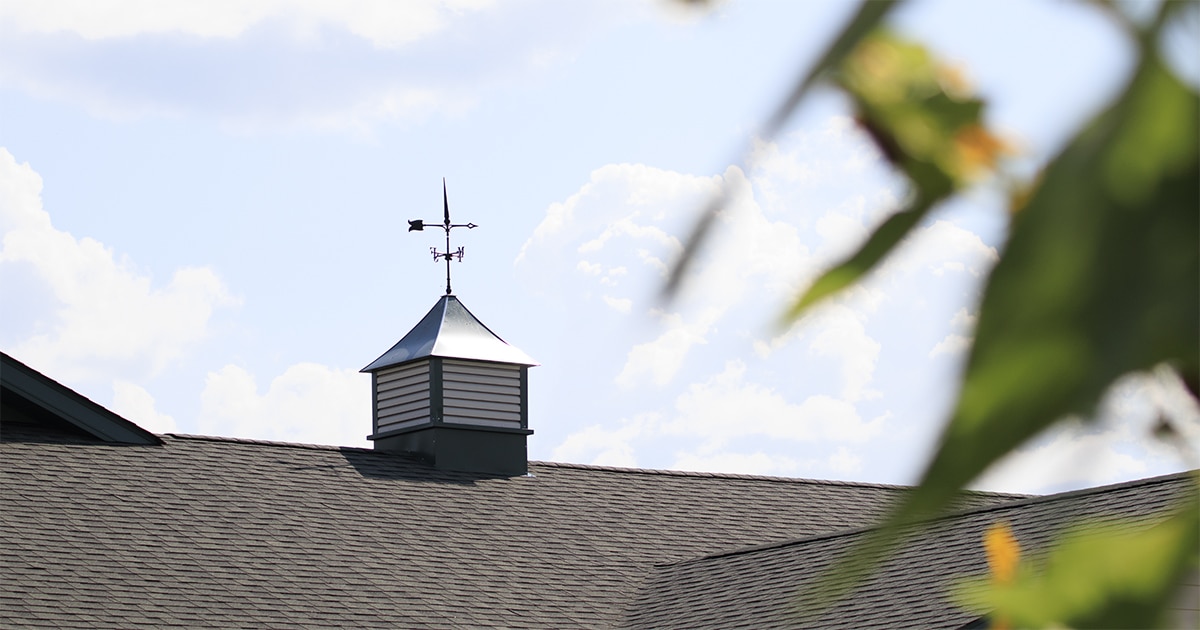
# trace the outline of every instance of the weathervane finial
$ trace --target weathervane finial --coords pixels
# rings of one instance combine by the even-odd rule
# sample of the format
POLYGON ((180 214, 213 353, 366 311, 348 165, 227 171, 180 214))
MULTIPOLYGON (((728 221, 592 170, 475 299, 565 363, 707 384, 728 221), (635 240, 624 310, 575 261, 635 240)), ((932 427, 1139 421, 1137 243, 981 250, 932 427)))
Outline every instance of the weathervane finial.
MULTIPOLYGON (((433 227, 440 227, 445 230, 446 243, 445 252, 439 252, 436 247, 431 247, 430 251, 435 262, 445 259, 446 265, 446 295, 452 295, 450 261, 455 258, 461 262, 464 254, 464 247, 460 247, 455 251, 450 251, 450 232, 453 228, 462 227, 473 229, 478 226, 472 223, 460 224, 451 224, 445 178, 443 178, 444 216, 444 221, 440 226, 431 222, 428 226, 433 227)), ((409 220, 409 231, 423 231, 427 226, 425 220, 409 220)))

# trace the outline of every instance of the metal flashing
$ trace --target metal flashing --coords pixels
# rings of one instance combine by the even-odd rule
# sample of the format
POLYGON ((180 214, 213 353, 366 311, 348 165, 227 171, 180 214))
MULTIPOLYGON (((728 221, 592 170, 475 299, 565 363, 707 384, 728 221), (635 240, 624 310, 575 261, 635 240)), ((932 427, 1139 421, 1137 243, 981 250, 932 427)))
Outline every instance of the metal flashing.
POLYGON ((441 297, 423 319, 393 347, 360 371, 371 372, 426 357, 455 358, 530 366, 538 365, 535 361, 523 352, 507 343, 483 324, 453 295, 446 295, 441 297))

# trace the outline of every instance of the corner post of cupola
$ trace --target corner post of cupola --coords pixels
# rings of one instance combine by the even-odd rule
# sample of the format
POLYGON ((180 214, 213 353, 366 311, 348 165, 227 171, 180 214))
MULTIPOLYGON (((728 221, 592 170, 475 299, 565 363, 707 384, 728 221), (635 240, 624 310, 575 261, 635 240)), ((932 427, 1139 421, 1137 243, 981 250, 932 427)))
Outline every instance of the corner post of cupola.
POLYGON ((441 469, 509 476, 526 474, 528 423, 528 368, 537 364, 525 354, 502 340, 470 313, 454 295, 446 295, 402 340, 362 371, 372 375, 372 435, 376 450, 415 454, 441 469))

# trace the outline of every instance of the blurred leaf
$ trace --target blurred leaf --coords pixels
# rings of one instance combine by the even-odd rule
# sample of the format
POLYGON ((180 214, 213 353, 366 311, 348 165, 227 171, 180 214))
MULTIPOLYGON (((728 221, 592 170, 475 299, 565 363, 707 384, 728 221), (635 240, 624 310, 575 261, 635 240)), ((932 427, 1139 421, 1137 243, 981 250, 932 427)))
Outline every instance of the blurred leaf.
MULTIPOLYGON (((896 4, 898 0, 863 0, 854 16, 814 66, 796 82, 792 90, 770 117, 761 135, 763 141, 770 141, 784 125, 815 81, 831 69, 836 67, 856 46, 860 41, 877 26, 896 4)), ((724 207, 725 199, 723 194, 711 199, 694 225, 686 240, 680 259, 674 264, 661 294, 669 301, 677 292, 679 287, 699 249, 707 239, 716 216, 724 207)))
POLYGON ((984 546, 993 581, 1000 583, 1009 583, 1013 581, 1020 558, 1020 546, 1007 523, 1001 522, 990 527, 984 536, 984 546))
POLYGON ((964 93, 963 84, 956 74, 939 65, 924 48, 883 31, 864 39, 839 67, 833 78, 853 99, 860 123, 887 158, 905 175, 912 189, 908 205, 881 224, 855 253, 823 274, 794 303, 784 317, 790 322, 812 305, 861 279, 880 261, 942 200, 976 177, 992 168, 999 156, 1007 150, 1006 145, 982 126, 983 102, 964 93))
POLYGON ((1054 546, 1041 571, 1021 570, 1012 581, 1001 581, 984 577, 964 582, 954 596, 965 607, 983 609, 993 618, 1019 627, 1124 628, 1146 628, 1158 626, 1167 621, 1161 615, 1189 571, 1195 568, 1200 547, 1200 507, 1193 499, 1171 518, 1152 527, 1136 530, 1130 523, 1083 527, 1070 531, 1054 546))
POLYGON ((1198 155, 1198 99, 1152 55, 1145 58, 1119 101, 1090 125, 1046 169, 1041 184, 1015 219, 1011 236, 985 290, 974 343, 956 408, 921 482, 895 517, 900 521, 939 510, 965 485, 993 462, 1057 420, 1069 415, 1088 416, 1107 387, 1120 376, 1167 362, 1186 373, 1200 364, 1200 187, 1198 155))

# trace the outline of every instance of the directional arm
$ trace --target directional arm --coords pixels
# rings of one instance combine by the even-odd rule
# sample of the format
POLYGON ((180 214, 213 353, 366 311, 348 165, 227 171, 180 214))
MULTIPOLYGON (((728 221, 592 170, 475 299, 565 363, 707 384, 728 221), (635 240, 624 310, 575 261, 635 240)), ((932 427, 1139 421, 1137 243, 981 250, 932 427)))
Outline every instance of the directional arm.
POLYGON ((455 224, 451 222, 445 178, 443 180, 444 208, 444 222, 440 225, 419 219, 408 221, 409 225, 408 231, 424 231, 424 227, 440 227, 445 231, 446 243, 444 252, 439 252, 436 247, 431 247, 430 250, 435 262, 445 259, 446 263, 446 295, 451 295, 451 284, 450 261, 456 258, 461 262, 465 252, 464 247, 460 247, 455 251, 450 250, 450 233, 453 228, 465 227, 469 230, 479 226, 473 223, 455 224))

